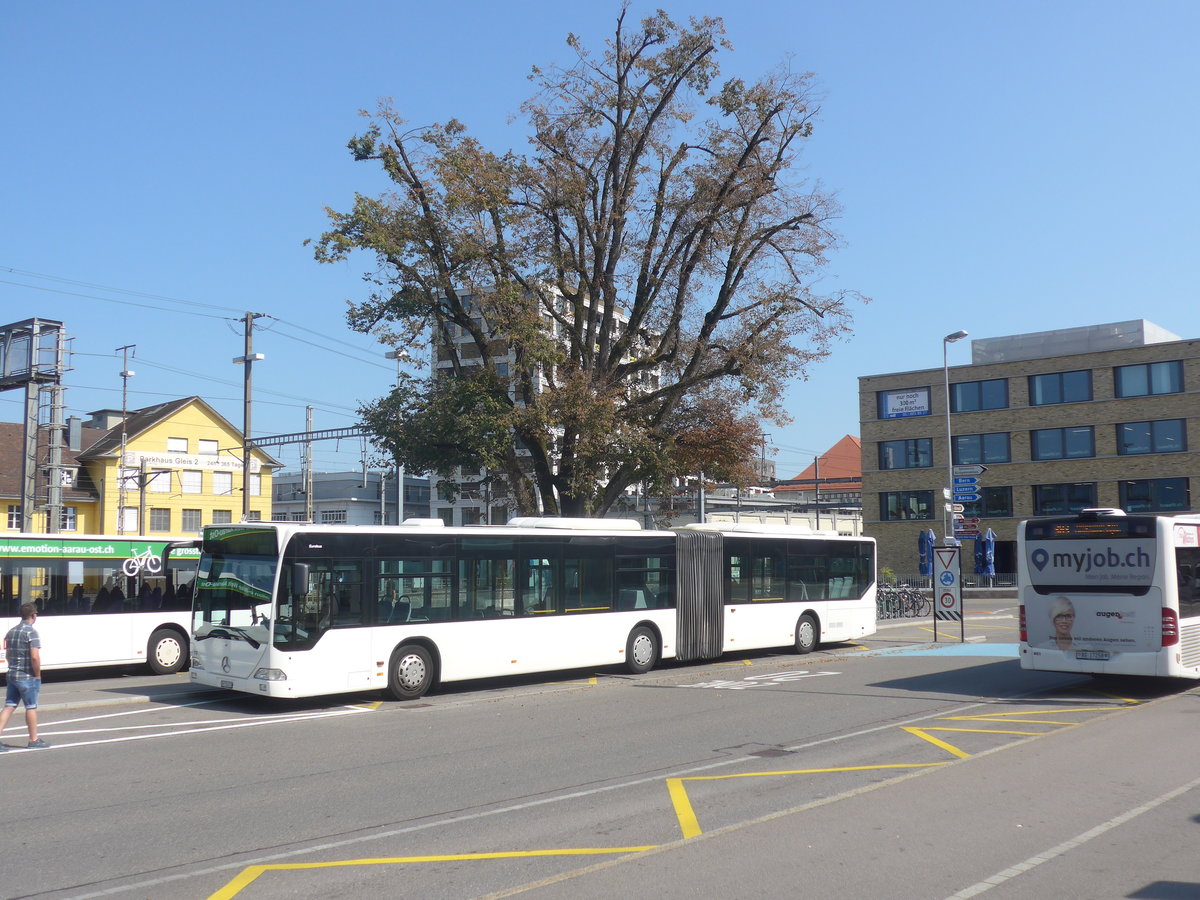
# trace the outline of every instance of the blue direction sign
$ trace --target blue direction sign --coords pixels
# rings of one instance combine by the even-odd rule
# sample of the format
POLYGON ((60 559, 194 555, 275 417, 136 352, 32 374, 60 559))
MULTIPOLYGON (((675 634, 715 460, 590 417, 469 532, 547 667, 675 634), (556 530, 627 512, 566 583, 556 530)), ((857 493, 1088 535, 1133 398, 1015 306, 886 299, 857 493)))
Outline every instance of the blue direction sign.
POLYGON ((972 476, 964 477, 957 477, 957 476, 953 478, 953 485, 974 485, 978 484, 978 478, 972 476))
POLYGON ((959 503, 963 503, 979 501, 981 499, 981 495, 977 492, 967 493, 960 493, 956 490, 954 494, 954 502, 959 503))

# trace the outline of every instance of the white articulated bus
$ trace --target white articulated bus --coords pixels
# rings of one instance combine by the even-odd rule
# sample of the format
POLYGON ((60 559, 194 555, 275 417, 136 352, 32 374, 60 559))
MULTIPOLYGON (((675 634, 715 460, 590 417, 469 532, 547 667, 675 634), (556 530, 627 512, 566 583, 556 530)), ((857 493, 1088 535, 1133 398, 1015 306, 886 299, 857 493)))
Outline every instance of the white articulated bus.
MULTIPOLYGON (((0 535, 0 636, 18 622, 20 605, 33 602, 38 608, 37 629, 42 642, 42 667, 48 669, 145 663, 156 674, 179 672, 188 662, 192 589, 199 551, 177 553, 164 570, 162 559, 164 547, 180 538, 13 533, 0 535)), ((0 672, 7 672, 7 662, 0 653, 0 672)))
POLYGON ((1069 517, 1022 521, 1018 531, 1018 582, 1021 617, 1020 661, 1023 668, 1067 672, 1200 678, 1200 515, 1127 515, 1119 510, 1097 509, 1069 517))
POLYGON ((872 539, 842 537, 783 526, 692 526, 672 531, 646 530, 628 520, 517 519, 505 526, 444 527, 438 520, 419 520, 392 527, 319 526, 284 523, 248 523, 204 529, 193 614, 192 682, 275 697, 298 697, 385 688, 397 699, 419 698, 437 683, 622 663, 634 672, 646 672, 664 657, 687 661, 717 657, 724 652, 783 646, 809 653, 819 642, 858 639, 875 631, 875 545, 872 539))

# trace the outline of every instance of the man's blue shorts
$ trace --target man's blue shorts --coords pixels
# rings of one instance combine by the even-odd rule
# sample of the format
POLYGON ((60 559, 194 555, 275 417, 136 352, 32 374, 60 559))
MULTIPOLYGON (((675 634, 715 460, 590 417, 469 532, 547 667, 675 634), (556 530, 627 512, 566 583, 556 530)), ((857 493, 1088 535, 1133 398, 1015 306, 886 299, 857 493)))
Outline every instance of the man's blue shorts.
POLYGON ((37 678, 22 680, 16 680, 9 676, 7 683, 7 689, 5 706, 17 707, 22 701, 27 709, 36 709, 38 705, 38 699, 42 681, 37 678))

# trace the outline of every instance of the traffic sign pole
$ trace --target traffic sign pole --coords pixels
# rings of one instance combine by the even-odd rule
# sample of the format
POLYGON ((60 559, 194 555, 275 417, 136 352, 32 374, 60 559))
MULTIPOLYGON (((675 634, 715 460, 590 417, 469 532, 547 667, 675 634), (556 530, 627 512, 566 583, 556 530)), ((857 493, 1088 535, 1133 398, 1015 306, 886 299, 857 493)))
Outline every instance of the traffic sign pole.
POLYGON ((934 642, 938 640, 937 626, 939 620, 958 620, 960 624, 960 641, 965 643, 965 626, 962 605, 961 580, 961 550, 957 547, 939 547, 934 549, 933 589, 934 599, 934 642))

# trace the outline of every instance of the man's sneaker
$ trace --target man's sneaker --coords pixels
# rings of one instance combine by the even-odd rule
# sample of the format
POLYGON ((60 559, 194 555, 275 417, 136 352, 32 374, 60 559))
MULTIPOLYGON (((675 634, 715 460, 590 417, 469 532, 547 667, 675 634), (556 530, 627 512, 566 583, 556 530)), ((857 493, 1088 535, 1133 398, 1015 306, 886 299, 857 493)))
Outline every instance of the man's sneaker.
POLYGON ((27 748, 32 749, 41 749, 48 748, 52 745, 40 738, 35 741, 31 741, 27 744, 27 748))

